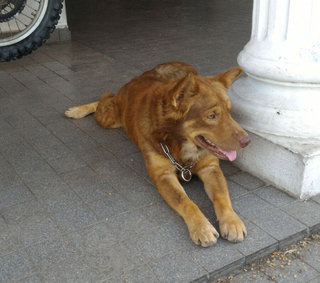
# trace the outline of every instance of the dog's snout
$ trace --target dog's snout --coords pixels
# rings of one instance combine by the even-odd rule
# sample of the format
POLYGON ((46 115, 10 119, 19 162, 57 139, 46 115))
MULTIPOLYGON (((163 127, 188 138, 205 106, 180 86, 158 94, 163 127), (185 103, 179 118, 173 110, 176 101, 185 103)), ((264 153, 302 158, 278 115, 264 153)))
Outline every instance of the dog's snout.
POLYGON ((250 142, 250 139, 248 135, 245 136, 239 139, 240 146, 243 148, 247 146, 250 142))

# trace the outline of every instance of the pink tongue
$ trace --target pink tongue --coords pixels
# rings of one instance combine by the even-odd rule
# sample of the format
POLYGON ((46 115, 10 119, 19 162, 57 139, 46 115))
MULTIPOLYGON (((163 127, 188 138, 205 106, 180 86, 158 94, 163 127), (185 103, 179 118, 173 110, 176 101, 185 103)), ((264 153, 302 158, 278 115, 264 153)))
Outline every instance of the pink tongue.
POLYGON ((225 155, 226 155, 229 161, 233 161, 235 160, 237 156, 237 152, 235 151, 228 151, 224 150, 219 147, 217 148, 225 155))

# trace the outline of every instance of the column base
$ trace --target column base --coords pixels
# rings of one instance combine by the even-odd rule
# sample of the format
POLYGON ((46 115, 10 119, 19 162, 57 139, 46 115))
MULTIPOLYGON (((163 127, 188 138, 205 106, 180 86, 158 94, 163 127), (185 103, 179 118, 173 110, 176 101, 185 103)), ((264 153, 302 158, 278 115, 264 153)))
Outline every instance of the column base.
POLYGON ((59 27, 54 30, 54 31, 50 36, 46 43, 50 43, 57 42, 67 41, 71 40, 71 32, 68 27, 64 27, 60 28, 59 27))
POLYGON ((238 157, 235 162, 236 165, 278 188, 285 191, 291 195, 301 199, 307 199, 315 195, 320 193, 320 141, 314 140, 314 141, 270 135, 266 134, 257 134, 249 131, 250 136, 252 141, 249 146, 239 152, 238 157))

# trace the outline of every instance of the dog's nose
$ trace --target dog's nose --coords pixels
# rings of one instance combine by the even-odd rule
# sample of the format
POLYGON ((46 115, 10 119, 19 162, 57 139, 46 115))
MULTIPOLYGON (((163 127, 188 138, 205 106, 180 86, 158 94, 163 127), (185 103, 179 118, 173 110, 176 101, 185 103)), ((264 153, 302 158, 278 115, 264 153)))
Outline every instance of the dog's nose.
POLYGON ((239 140, 240 146, 243 148, 247 146, 250 142, 250 139, 248 135, 244 137, 243 137, 239 140))

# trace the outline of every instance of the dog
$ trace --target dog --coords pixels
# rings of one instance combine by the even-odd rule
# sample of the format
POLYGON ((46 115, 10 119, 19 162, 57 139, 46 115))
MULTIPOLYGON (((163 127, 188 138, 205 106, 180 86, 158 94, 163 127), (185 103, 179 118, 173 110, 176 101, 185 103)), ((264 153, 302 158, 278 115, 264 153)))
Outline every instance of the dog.
POLYGON ((234 161, 236 157, 236 150, 245 147, 250 141, 249 136, 239 124, 233 120, 230 113, 231 104, 226 92, 232 83, 242 72, 240 67, 232 68, 215 76, 200 76, 192 66, 182 62, 170 62, 158 65, 154 68, 133 79, 122 87, 116 95, 107 92, 97 101, 84 105, 69 108, 64 114, 68 117, 78 119, 92 113, 98 124, 105 128, 115 128, 122 127, 142 152, 148 172, 159 193, 171 208, 175 210, 185 221, 191 238, 195 244, 207 247, 216 243, 219 236, 218 232, 202 213, 196 204, 189 199, 179 181, 178 174, 185 180, 189 180, 192 174, 196 174, 203 182, 206 193, 213 203, 214 208, 219 224, 220 233, 222 237, 232 242, 242 242, 246 234, 246 228, 242 221, 232 208, 226 181, 219 165, 219 159, 234 161))

